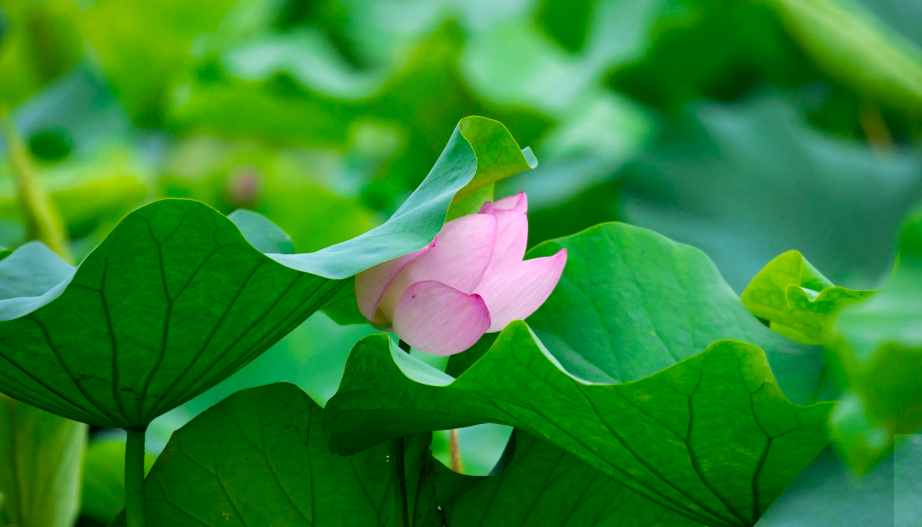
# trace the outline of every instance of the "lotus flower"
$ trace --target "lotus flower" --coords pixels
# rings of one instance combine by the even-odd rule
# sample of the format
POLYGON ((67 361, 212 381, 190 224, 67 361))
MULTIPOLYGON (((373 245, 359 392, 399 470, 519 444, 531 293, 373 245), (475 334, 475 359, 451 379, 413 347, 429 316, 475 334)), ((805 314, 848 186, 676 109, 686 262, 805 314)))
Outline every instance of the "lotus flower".
POLYGON ((447 223, 429 245, 415 252, 370 268, 356 276, 355 290, 359 311, 374 325, 392 330, 415 349, 435 355, 445 356, 465 351, 485 334, 500 331, 511 321, 528 317, 546 301, 560 279, 567 257, 565 249, 550 257, 523 260, 527 243, 527 197, 523 192, 494 202, 486 202, 477 213, 461 217, 447 223))

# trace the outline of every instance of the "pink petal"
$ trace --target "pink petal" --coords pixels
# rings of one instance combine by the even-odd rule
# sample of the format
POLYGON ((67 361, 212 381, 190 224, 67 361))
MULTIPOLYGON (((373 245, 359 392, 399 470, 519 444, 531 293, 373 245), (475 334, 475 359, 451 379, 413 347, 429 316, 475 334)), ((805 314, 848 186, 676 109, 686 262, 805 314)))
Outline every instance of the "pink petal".
POLYGON ((382 299, 378 308, 392 321, 397 303, 409 286, 417 282, 434 280, 466 293, 471 293, 481 281, 492 258, 497 232, 497 219, 491 215, 474 215, 462 217, 447 223, 434 241, 434 247, 405 267, 395 278, 382 299))
POLYGON ((382 322, 380 315, 376 321, 375 316, 379 305, 387 289, 399 273, 409 264, 420 256, 428 252, 435 244, 434 240, 427 246, 417 251, 380 264, 356 275, 354 289, 359 310, 366 319, 373 322, 382 322))
POLYGON ((493 270, 521 262, 526 252, 528 236, 528 222, 525 213, 515 210, 499 210, 492 213, 497 218, 497 230, 496 241, 491 262, 486 274, 493 270))
POLYGON ((487 332, 496 332, 501 330, 511 321, 526 318, 536 311, 547 299, 557 285, 566 263, 567 251, 563 249, 553 256, 528 260, 490 271, 483 279, 474 293, 482 296, 489 310, 492 323, 487 332))
POLYGON ((469 348, 478 341, 491 324, 490 314, 484 301, 479 295, 466 293, 436 281, 431 280, 415 283, 407 288, 397 304, 394 317, 394 330, 397 335, 416 349, 433 355, 444 356, 456 354, 469 348))
POLYGON ((492 214, 496 211, 503 210, 515 210, 523 213, 527 213, 527 195, 523 192, 519 192, 519 193, 499 200, 495 202, 486 202, 479 211, 482 215, 483 213, 492 214))

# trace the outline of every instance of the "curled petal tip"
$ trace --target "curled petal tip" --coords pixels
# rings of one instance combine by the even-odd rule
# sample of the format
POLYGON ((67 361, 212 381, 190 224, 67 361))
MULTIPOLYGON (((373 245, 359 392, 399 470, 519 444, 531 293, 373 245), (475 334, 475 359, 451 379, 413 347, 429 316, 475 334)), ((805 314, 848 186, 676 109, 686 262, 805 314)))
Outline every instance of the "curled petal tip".
POLYGON ((550 296, 560 279, 567 260, 567 250, 563 249, 552 256, 528 260, 489 271, 475 291, 482 296, 490 311, 491 325, 487 332, 501 331, 510 321, 526 318, 536 311, 550 296))

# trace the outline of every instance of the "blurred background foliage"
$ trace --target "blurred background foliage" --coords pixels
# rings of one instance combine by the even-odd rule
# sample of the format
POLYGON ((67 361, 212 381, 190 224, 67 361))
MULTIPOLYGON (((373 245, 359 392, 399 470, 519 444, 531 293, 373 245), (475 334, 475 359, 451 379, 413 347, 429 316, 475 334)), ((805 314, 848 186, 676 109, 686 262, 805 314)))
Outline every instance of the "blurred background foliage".
MULTIPOLYGON (((539 159, 540 168, 497 184, 498 196, 526 190, 530 203, 530 245, 615 219, 645 226, 705 250, 737 292, 775 255, 796 248, 835 283, 854 288, 877 287, 892 264, 896 227, 907 210, 922 199, 922 4, 919 0, 424 0, 1 0, 0 5, 0 116, 9 115, 68 233, 75 261, 86 255, 127 211, 163 196, 199 199, 226 213, 242 207, 261 212, 290 233, 299 252, 312 251, 352 237, 382 222, 426 176, 459 119, 476 113, 499 120, 539 159)), ((337 326, 319 313, 261 358, 216 389, 161 418, 150 435, 149 448, 154 455, 174 428, 238 388, 285 380, 297 383, 321 403, 335 391, 349 348, 371 328, 337 326)), ((86 467, 83 524, 105 523, 120 504, 105 492, 118 487, 118 448, 94 446, 111 438, 108 431, 94 431, 86 467)), ((6 141, 0 143, 0 247, 15 248, 33 236, 20 210, 6 141)), ((485 474, 501 451, 509 430, 481 426, 461 434, 465 468, 485 474)))

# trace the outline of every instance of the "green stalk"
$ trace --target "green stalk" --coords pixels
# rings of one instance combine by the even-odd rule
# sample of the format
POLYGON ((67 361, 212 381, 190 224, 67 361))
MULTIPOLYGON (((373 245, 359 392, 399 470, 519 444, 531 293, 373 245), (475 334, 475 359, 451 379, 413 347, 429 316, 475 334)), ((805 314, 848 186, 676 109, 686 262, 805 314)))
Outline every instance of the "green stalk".
POLYGON ((125 500, 127 527, 145 527, 145 502, 143 484, 144 486, 145 429, 127 430, 126 456, 125 461, 125 500))
POLYGON ((0 107, 0 127, 5 138, 12 171, 18 192, 18 198, 30 238, 41 241, 65 260, 72 261, 67 244, 67 234, 59 212, 42 187, 36 174, 28 153, 9 115, 0 107))
MULTIPOLYGON (((397 520, 396 525, 403 527, 410 527, 410 523, 405 471, 404 446, 404 439, 403 437, 392 440, 392 449, 394 457, 393 474, 395 481, 396 508, 397 520)), ((400 348, 409 354, 410 352, 410 345, 403 340, 399 340, 398 344, 400 348)))

